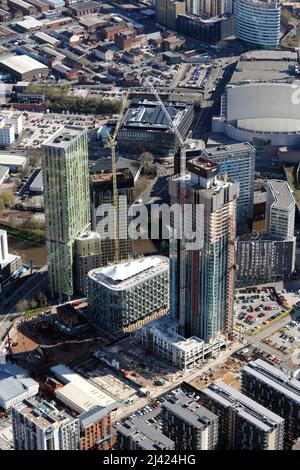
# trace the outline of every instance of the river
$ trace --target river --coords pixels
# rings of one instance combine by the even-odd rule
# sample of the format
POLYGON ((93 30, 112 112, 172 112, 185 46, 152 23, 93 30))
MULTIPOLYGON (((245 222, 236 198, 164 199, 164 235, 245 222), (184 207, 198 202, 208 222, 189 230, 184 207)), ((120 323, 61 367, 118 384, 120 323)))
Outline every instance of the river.
POLYGON ((47 255, 45 246, 39 246, 32 244, 28 241, 17 238, 8 234, 8 246, 9 252, 17 255, 21 256, 23 263, 28 266, 30 261, 32 261, 33 267, 37 268, 44 266, 47 262, 47 255))

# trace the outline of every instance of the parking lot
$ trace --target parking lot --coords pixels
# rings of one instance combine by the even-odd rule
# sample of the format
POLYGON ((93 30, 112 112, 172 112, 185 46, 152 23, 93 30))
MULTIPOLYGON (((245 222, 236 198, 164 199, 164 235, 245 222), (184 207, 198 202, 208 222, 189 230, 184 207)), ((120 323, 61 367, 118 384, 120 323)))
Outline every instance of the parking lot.
POLYGON ((208 77, 210 73, 211 67, 204 65, 197 64, 197 65, 190 67, 187 74, 184 77, 181 81, 179 85, 181 87, 196 88, 200 88, 202 84, 205 85, 207 81, 208 77))
MULTIPOLYGON (((287 310, 285 306, 280 304, 274 294, 270 289, 266 288, 265 290, 259 292, 254 290, 250 293, 237 293, 235 297, 235 309, 236 323, 246 328, 247 330, 254 331, 263 326, 278 318, 281 314, 287 310)), ((280 292, 280 301, 284 303, 287 300, 284 294, 280 292)))
POLYGON ((296 320, 291 320, 283 327, 273 333, 273 335, 264 339, 264 342, 275 349, 284 353, 285 354, 289 355, 296 349, 300 347, 300 319, 294 319, 296 320))
POLYGON ((40 148, 42 143, 64 125, 74 125, 83 127, 94 128, 95 124, 98 119, 97 116, 76 115, 64 114, 25 113, 24 132, 24 136, 18 144, 18 147, 35 149, 40 148))

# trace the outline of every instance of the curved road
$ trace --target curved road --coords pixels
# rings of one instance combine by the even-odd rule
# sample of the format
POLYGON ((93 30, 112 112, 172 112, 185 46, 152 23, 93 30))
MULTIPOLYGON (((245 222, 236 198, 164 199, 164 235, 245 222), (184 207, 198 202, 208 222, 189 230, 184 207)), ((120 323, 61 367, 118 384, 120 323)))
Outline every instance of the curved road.
POLYGON ((22 316, 22 313, 16 313, 15 310, 17 303, 24 298, 28 298, 32 294, 44 284, 47 285, 48 280, 47 265, 44 265, 41 269, 37 271, 28 278, 21 287, 18 288, 7 300, 5 306, 0 306, 0 340, 11 325, 13 320, 22 316))

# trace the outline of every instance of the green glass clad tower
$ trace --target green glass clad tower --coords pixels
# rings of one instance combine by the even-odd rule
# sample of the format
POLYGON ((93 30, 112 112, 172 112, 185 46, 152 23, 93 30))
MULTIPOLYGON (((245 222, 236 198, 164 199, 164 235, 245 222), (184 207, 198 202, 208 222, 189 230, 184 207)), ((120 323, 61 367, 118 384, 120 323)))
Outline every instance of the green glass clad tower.
POLYGON ((64 126, 42 144, 42 162, 44 189, 44 198, 48 262, 49 286, 52 295, 56 294, 62 297, 70 298, 74 293, 74 271, 73 267, 74 253, 74 239, 81 231, 89 228, 90 224, 89 172, 88 167, 88 142, 87 131, 83 128, 72 126, 64 126))

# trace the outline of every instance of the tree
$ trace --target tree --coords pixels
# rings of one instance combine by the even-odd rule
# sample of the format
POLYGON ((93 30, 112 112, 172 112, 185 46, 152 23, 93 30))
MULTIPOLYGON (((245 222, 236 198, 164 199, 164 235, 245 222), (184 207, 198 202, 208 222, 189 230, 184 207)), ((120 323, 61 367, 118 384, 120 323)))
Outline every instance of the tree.
POLYGON ((32 309, 36 309, 38 307, 38 303, 36 299, 32 298, 32 300, 31 298, 29 302, 30 304, 30 308, 32 309))
POLYGON ((45 293, 41 292, 39 292, 37 302, 38 300, 38 303, 40 307, 44 307, 48 305, 48 299, 45 293))
POLYGON ((30 302, 26 299, 22 299, 17 303, 15 309, 16 307, 16 312, 24 312, 28 310, 30 306, 30 302))
POLYGON ((144 174, 149 175, 154 175, 155 173, 155 166, 153 162, 154 158, 153 154, 152 153, 148 151, 143 151, 145 152, 142 152, 139 158, 139 161, 143 169, 144 174))
POLYGON ((0 198, 3 200, 5 207, 12 207, 14 203, 14 196, 12 191, 6 190, 8 191, 5 191, 0 194, 0 198))

